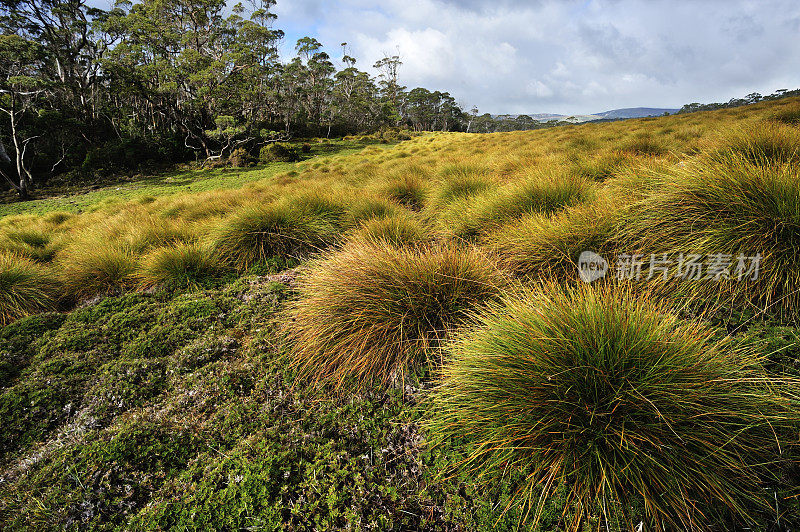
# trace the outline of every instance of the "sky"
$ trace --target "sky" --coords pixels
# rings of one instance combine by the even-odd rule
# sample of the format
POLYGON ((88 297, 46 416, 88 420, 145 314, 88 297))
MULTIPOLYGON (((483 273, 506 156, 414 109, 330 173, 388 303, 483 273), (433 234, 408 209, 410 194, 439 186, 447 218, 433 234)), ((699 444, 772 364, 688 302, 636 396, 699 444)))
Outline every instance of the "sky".
POLYGON ((754 92, 767 94, 781 88, 800 88, 800 0, 574 0, 278 0, 273 12, 279 15, 275 26, 287 32, 281 50, 284 57, 292 57, 296 40, 305 35, 316 37, 336 61, 342 57, 340 43, 348 42, 349 54, 357 58, 357 67, 373 72, 371 65, 383 56, 399 54, 403 63, 400 69, 401 83, 410 89, 419 86, 451 93, 466 109, 476 105, 481 113, 541 113, 586 114, 627 107, 654 107, 677 108, 686 103, 724 101, 754 92))
POLYGON ((274 10, 278 16, 277 26, 288 33, 282 48, 289 55, 298 36, 312 35, 322 42, 334 58, 341 57, 339 43, 346 42, 364 70, 385 54, 402 56, 401 80, 409 89, 417 86, 448 91, 466 107, 477 106, 481 113, 538 113, 585 114, 626 107, 679 107, 686 103, 724 101, 754 92, 767 94, 781 88, 800 88, 800 0, 750 1, 724 0, 691 1, 625 0, 558 1, 534 0, 279 0, 274 10))

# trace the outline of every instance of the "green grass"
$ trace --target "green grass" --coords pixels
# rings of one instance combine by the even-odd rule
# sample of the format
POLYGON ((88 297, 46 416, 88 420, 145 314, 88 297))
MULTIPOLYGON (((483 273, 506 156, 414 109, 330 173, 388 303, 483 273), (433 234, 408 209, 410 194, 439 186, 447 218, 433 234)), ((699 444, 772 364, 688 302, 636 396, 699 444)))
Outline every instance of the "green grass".
POLYGON ((743 156, 738 149, 716 155, 711 161, 698 161, 672 172, 648 195, 634 204, 623 220, 619 238, 631 253, 672 253, 671 278, 663 284, 662 291, 703 305, 738 304, 796 319, 800 303, 800 203, 800 176, 795 164, 773 162, 767 152, 753 151, 743 156), (724 272, 715 279, 704 269, 701 279, 689 281, 676 278, 678 253, 698 255, 704 259, 715 254, 727 255, 724 272), (752 264, 749 258, 739 265, 739 257, 760 257, 757 279, 748 270, 752 264))
POLYGON ((666 312, 654 301, 634 299, 623 290, 560 289, 554 285, 540 285, 536 290, 511 298, 476 316, 479 324, 449 346, 441 381, 430 402, 430 430, 436 442, 464 441, 469 447, 468 458, 452 465, 492 484, 504 482, 508 472, 523 472, 510 504, 524 508, 526 518, 536 524, 553 497, 562 501, 566 527, 575 531, 588 526, 630 529, 642 519, 647 529, 712 529, 716 523, 737 523, 743 527, 767 517, 774 508, 772 488, 781 484, 781 470, 792 463, 800 417, 796 409, 798 380, 770 381, 754 351, 735 349, 728 340, 717 340, 712 330, 666 312), (568 494, 561 500, 563 486, 568 494))
MULTIPOLYGON (((83 186, 73 186, 61 187, 56 190, 44 190, 48 197, 22 202, 16 201, 13 195, 9 195, 4 203, 0 203, 0 217, 23 213, 41 215, 57 211, 68 213, 78 213, 92 210, 98 206, 137 200, 149 201, 153 198, 195 193, 220 189, 237 189, 247 184, 270 179, 279 174, 297 169, 307 163, 284 163, 278 162, 252 169, 232 168, 214 168, 171 171, 155 176, 135 177, 108 185, 96 185, 96 189, 89 189, 83 186)), ((312 144, 312 152, 307 156, 312 159, 323 156, 335 155, 342 156, 359 152, 366 146, 373 144, 356 141, 332 141, 326 145, 312 144)), ((391 145, 375 145, 375 149, 381 150, 391 147, 391 145)))

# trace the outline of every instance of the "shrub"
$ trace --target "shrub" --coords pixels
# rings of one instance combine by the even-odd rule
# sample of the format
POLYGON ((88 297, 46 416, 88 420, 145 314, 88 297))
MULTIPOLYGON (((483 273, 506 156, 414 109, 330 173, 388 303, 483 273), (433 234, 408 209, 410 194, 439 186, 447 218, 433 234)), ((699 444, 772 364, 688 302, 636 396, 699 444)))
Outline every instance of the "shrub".
POLYGON ((545 278, 553 276, 562 280, 578 280, 578 258, 583 251, 591 251, 599 254, 607 260, 611 260, 614 247, 616 214, 614 206, 606 201, 575 206, 552 216, 535 214, 527 216, 487 235, 484 241, 498 256, 501 267, 518 275, 545 278))
POLYGON ((450 344, 440 384, 431 397, 429 430, 434 443, 454 440, 467 443, 467 459, 456 466, 487 484, 501 483, 508 472, 522 471, 521 485, 512 487, 513 500, 535 524, 544 506, 560 500, 570 530, 588 525, 592 514, 619 530, 632 529, 640 519, 648 529, 709 530, 717 519, 731 519, 729 525, 752 523, 750 513, 769 510, 774 491, 763 489, 777 480, 781 452, 796 445, 798 413, 786 391, 799 383, 772 386, 751 351, 733 350, 728 342, 715 340, 714 332, 661 311, 654 301, 637 300, 622 292, 543 285, 538 293, 525 293, 480 313, 477 326, 450 344))
POLYGON ((356 386, 374 382, 387 383, 421 367, 428 361, 433 347, 476 306, 498 295, 502 280, 494 266, 475 250, 450 247, 427 249, 391 246, 384 242, 353 242, 315 264, 299 281, 299 299, 290 310, 292 319, 288 326, 289 335, 293 342, 293 363, 301 377, 309 377, 312 381, 331 383, 337 389, 353 380, 356 386))
POLYGON ((222 269, 208 247, 195 243, 182 243, 155 249, 142 258, 140 268, 137 275, 140 286, 147 288, 159 286, 181 287, 196 286, 200 281, 218 274, 222 269))
POLYGON ((554 213, 568 206, 578 204, 590 198, 593 191, 591 185, 586 179, 576 176, 557 176, 545 175, 538 176, 491 191, 452 202, 443 209, 439 216, 440 224, 446 232, 459 238, 474 239, 507 222, 527 214, 549 214, 554 213))
POLYGON ((253 158, 244 147, 239 147, 232 151, 228 157, 228 162, 231 166, 240 168, 245 167, 252 166, 254 162, 253 158))
POLYGON ((282 257, 303 258, 328 246, 335 238, 337 228, 328 217, 319 215, 308 209, 300 208, 285 199, 268 205, 253 205, 242 209, 228 219, 222 221, 213 234, 213 247, 220 257, 239 270, 244 270, 257 262, 264 261, 272 257, 282 257))
POLYGON ((663 179, 659 186, 652 189, 649 195, 634 204, 619 231, 622 246, 629 253, 640 253, 649 258, 651 254, 671 253, 673 262, 664 290, 703 304, 737 302, 772 310, 794 319, 800 307, 800 225, 800 173, 796 166, 783 164, 756 165, 739 153, 729 153, 726 157, 718 156, 712 161, 698 161, 677 169, 663 179), (701 262, 707 262, 715 255, 726 255, 719 260, 731 260, 726 273, 717 279, 708 278, 706 269, 702 271, 703 280, 676 279, 679 253, 700 255, 701 262), (746 257, 760 256, 760 270, 755 281, 746 274, 752 263, 748 258, 737 273, 739 255, 746 257))
POLYGON ((57 284, 47 269, 33 262, 22 257, 7 253, 0 253, 0 325, 4 326, 13 321, 24 316, 54 308, 54 304, 57 297, 57 284))
POLYGON ((297 149, 293 146, 283 143, 275 142, 262 147, 259 153, 259 162, 262 164, 266 164, 274 162, 295 162, 300 160, 300 156, 297 149))
POLYGON ((60 279, 68 296, 79 299, 108 294, 129 286, 132 282, 136 267, 136 261, 130 249, 124 245, 106 240, 103 235, 90 234, 66 248, 58 255, 56 262, 59 268, 60 279))

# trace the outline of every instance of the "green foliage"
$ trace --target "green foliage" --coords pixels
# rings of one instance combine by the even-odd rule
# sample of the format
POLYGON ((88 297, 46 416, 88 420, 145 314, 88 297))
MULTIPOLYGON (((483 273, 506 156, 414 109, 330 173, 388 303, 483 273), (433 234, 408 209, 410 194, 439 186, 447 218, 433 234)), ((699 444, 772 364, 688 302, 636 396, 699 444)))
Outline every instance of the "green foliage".
POLYGON ((285 143, 274 142, 262 147, 259 153, 259 160, 260 164, 267 164, 275 162, 295 162, 300 160, 300 156, 296 147, 285 143))
POLYGON ((298 301, 292 306, 288 331, 293 343, 293 362, 300 374, 318 382, 328 382, 339 388, 354 380, 356 385, 378 382, 384 384, 397 380, 436 359, 432 350, 452 327, 460 323, 470 309, 498 295, 504 281, 492 264, 475 250, 446 247, 428 249, 390 246, 383 242, 352 242, 339 251, 314 264, 310 271, 301 278, 298 301))
POLYGON ((232 151, 228 157, 228 161, 231 166, 241 168, 253 166, 255 161, 250 155, 245 148, 239 147, 232 151))
POLYGON ((771 512, 773 496, 765 487, 780 485, 780 465, 791 459, 800 417, 794 407, 798 382, 771 383, 753 352, 733 349, 731 342, 716 340, 713 331, 661 311, 655 301, 637 300, 624 292, 608 290, 594 291, 587 287, 567 290, 544 284, 535 292, 524 293, 477 315, 479 326, 450 344, 440 383, 429 406, 434 442, 465 441, 470 450, 467 459, 453 465, 491 483, 502 482, 506 471, 524 472, 512 499, 535 524, 548 501, 564 485, 568 491, 562 505, 570 529, 590 524, 593 513, 616 529, 630 528, 642 518, 649 529, 710 529, 719 518, 744 524, 771 512))

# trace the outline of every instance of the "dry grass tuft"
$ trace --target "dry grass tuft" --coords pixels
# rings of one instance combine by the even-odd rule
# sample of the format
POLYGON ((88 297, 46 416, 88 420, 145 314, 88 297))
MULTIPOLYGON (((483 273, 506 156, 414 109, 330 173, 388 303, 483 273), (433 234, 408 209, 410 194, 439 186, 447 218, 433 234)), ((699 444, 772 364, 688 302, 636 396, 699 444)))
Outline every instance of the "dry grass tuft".
POLYGON ((498 296, 504 281, 491 263, 473 248, 442 247, 426 248, 399 248, 385 242, 359 242, 350 243, 340 250, 315 263, 307 274, 301 278, 298 300, 291 309, 288 331, 293 344, 293 363, 300 376, 318 383, 329 383, 337 390, 350 383, 357 386, 376 382, 385 384, 425 365, 442 338, 474 308, 498 296))

